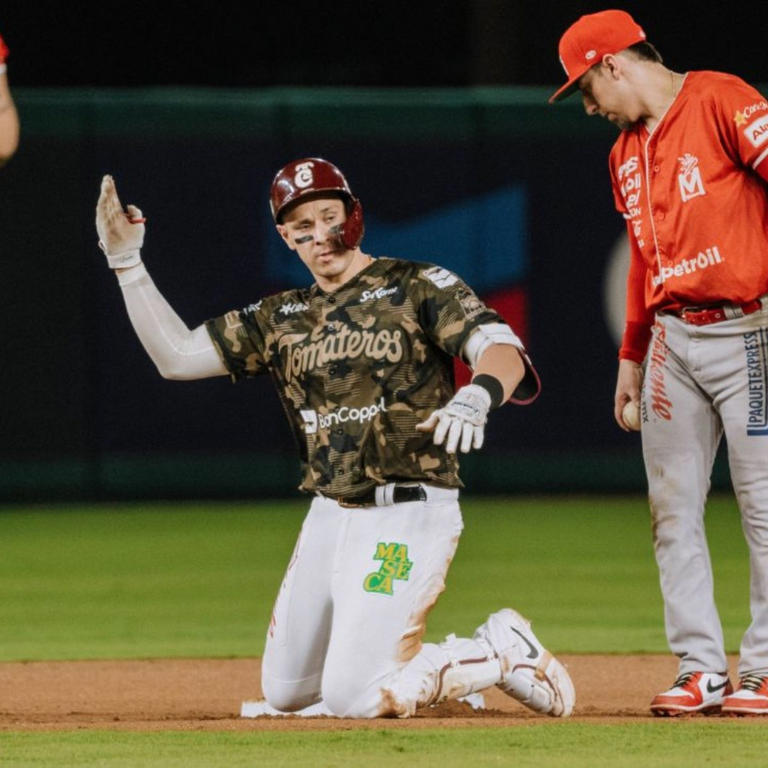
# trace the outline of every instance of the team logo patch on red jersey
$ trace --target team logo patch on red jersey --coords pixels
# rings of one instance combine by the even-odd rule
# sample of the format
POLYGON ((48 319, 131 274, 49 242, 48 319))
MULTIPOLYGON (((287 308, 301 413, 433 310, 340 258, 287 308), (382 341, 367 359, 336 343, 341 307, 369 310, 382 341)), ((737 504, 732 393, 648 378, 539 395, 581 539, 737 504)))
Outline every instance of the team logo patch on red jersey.
POLYGON ((686 203, 689 199, 706 194, 698 165, 698 158, 687 152, 683 157, 678 158, 680 165, 680 172, 678 176, 679 187, 682 201, 686 203))

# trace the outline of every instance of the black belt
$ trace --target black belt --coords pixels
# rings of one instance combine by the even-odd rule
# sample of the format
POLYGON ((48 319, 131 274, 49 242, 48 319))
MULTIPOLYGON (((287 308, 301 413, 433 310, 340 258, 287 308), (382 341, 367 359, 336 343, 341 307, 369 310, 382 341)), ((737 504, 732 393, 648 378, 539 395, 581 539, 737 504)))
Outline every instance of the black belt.
MULTIPOLYGON (((392 503, 401 503, 427 500, 427 493, 425 488, 419 484, 396 484, 393 490, 392 503)), ((375 486, 362 494, 351 497, 338 497, 334 499, 340 506, 347 507, 360 507, 374 505, 376 504, 376 492, 377 488, 375 486)))

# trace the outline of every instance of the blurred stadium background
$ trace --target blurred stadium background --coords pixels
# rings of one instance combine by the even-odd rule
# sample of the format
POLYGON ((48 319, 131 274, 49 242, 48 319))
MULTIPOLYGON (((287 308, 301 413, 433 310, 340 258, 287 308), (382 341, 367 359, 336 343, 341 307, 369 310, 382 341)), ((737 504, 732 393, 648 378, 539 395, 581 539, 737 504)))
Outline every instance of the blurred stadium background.
MULTIPOLYGON (((274 234, 265 197, 275 169, 298 156, 323 155, 342 166, 367 212, 367 252, 437 262, 458 272, 507 317, 526 341, 545 385, 537 403, 494 413, 484 454, 465 459, 463 476, 471 493, 643 491, 639 438, 616 429, 611 414, 620 315, 623 223, 614 210, 606 166, 613 127, 583 116, 578 99, 550 108, 545 100, 562 78, 555 54, 559 34, 579 15, 606 7, 600 4, 461 0, 455 3, 417 2, 264 5, 264 9, 206 2, 193 14, 182 3, 163 4, 171 24, 115 4, 90 9, 85 17, 60 2, 37 3, 34 17, 18 5, 0 8, 0 30, 12 50, 8 71, 22 121, 22 147, 0 176, 0 250, 5 274, 0 287, 5 353, 1 384, 0 501, 157 498, 226 498, 294 495, 299 478, 294 445, 269 379, 230 385, 225 379, 185 383, 163 381, 132 334, 115 281, 96 246, 93 210, 102 173, 114 174, 125 201, 140 205, 149 219, 144 257, 158 285, 190 327, 279 289, 308 282, 305 272, 274 234)), ((626 2, 673 68, 725 68, 759 84, 768 79, 765 20, 733 7, 726 18, 695 3, 626 2)), ((715 488, 728 485, 722 459, 715 472, 715 488)))

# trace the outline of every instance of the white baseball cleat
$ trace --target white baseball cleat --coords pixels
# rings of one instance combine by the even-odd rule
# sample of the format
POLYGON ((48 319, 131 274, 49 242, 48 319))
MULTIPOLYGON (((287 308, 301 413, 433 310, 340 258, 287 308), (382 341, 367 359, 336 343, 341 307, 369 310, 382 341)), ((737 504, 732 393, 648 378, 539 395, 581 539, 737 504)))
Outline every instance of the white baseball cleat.
POLYGON ((501 662, 502 680, 497 684, 500 689, 534 711, 556 717, 567 717, 572 713, 575 701, 575 690, 571 679, 564 665, 545 649, 531 630, 530 622, 512 609, 503 609, 489 616, 488 620, 475 631, 474 639, 484 643, 490 647, 501 662))

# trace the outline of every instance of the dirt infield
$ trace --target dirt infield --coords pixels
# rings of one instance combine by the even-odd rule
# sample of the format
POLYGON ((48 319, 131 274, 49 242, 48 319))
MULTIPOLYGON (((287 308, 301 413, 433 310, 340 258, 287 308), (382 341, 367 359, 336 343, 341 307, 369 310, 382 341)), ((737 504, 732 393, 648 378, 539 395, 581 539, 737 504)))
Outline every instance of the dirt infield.
MULTIPOLYGON (((258 659, 228 660, 161 660, 0 663, 0 731, 104 728, 132 730, 293 730, 401 727, 436 727, 442 720, 454 727, 463 723, 486 726, 530 725, 551 719, 533 714, 495 688, 485 692, 487 711, 475 712, 466 704, 452 703, 426 710, 410 720, 350 720, 321 717, 281 717, 239 718, 241 701, 261 697, 258 659)), ((573 720, 617 722, 651 718, 647 705, 654 694, 671 683, 677 670, 677 659, 667 655, 562 655, 576 686, 577 702, 573 720)))

